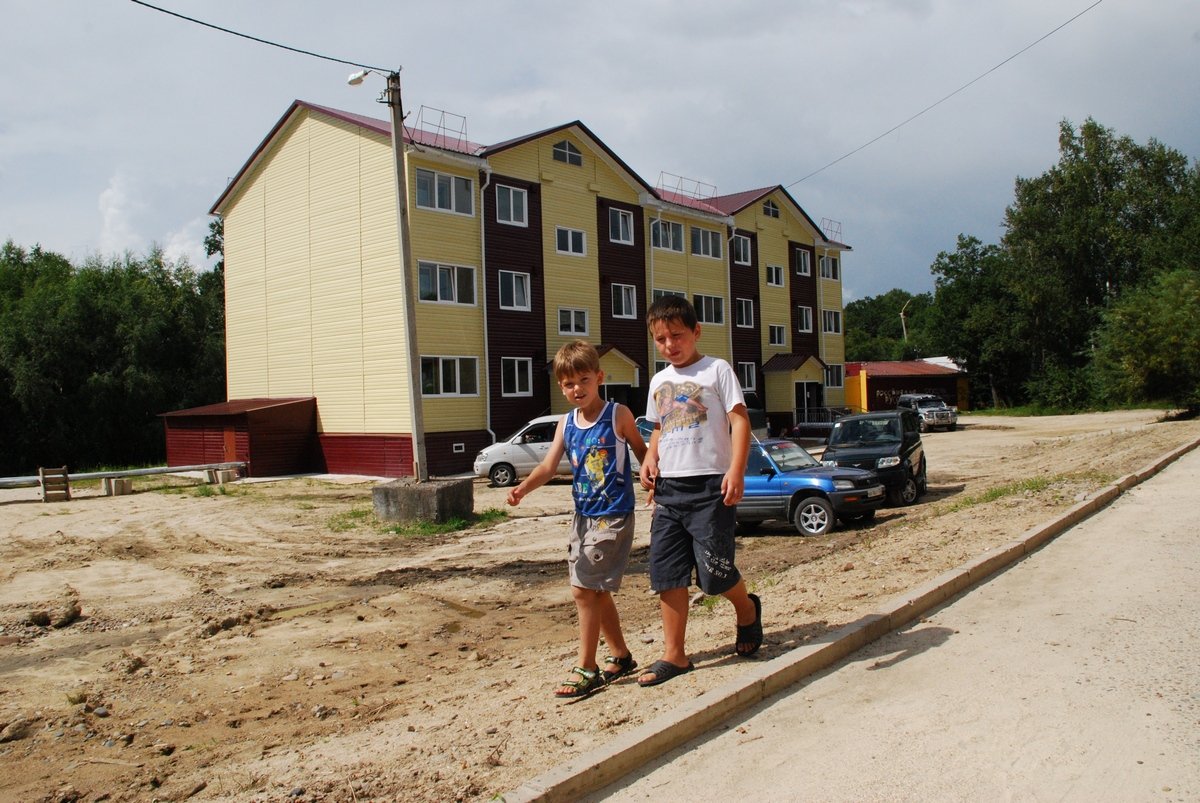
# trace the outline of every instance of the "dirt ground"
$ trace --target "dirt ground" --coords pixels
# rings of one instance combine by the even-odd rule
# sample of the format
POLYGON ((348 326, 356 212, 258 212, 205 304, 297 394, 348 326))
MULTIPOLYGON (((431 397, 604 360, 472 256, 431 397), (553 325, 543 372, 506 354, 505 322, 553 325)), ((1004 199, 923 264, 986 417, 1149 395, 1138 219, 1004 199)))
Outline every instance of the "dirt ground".
MULTIPOLYGON (((98 488, 77 488, 71 502, 42 504, 34 488, 0 493, 0 801, 231 800, 486 800, 746 670, 753 662, 733 657, 733 611, 721 600, 698 600, 687 639, 698 671, 648 690, 627 679, 581 702, 563 703, 551 695, 575 657, 575 618, 564 566, 569 483, 555 480, 493 523, 442 535, 396 535, 373 518, 369 479, 311 478, 210 487, 184 477, 135 479, 133 496, 101 497, 98 488)), ((738 566, 763 600, 767 659, 857 618, 876 604, 1017 535, 1114 479, 1199 436, 1200 421, 1164 422, 1157 411, 1037 418, 963 417, 958 432, 927 434, 930 492, 912 508, 883 508, 874 522, 804 539, 784 523, 770 524, 739 538, 738 566)), ((640 510, 633 562, 618 603, 635 657, 645 666, 659 656, 661 630, 646 574, 649 512, 640 510)), ((505 491, 475 481, 475 513, 504 508, 505 491)))

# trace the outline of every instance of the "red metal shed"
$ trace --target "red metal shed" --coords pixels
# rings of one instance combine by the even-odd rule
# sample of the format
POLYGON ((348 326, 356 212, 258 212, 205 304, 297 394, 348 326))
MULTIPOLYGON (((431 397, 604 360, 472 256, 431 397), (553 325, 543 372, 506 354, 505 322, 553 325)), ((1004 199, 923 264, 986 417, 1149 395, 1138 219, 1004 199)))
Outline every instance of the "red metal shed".
POLYGON ((319 455, 316 430, 316 398, 265 398, 236 400, 160 414, 164 422, 168 466, 177 466, 239 461, 247 462, 247 476, 274 476, 308 472, 318 469, 319 455))

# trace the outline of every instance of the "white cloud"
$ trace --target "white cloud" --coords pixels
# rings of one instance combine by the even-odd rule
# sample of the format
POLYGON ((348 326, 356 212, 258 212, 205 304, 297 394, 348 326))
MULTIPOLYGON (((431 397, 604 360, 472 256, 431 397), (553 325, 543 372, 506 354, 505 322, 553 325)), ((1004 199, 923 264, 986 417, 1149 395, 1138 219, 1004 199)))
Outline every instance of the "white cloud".
POLYGON ((101 256, 120 255, 127 251, 135 252, 144 249, 146 242, 135 229, 133 219, 143 206, 136 198, 136 193, 129 178, 122 171, 111 175, 107 188, 99 194, 98 205, 101 216, 101 229, 97 246, 101 256))
POLYGON ((203 270, 209 268, 211 260, 206 256, 203 243, 208 231, 209 217, 197 217, 188 222, 181 228, 168 234, 166 243, 163 247, 164 257, 173 262, 178 262, 185 259, 194 269, 203 270))

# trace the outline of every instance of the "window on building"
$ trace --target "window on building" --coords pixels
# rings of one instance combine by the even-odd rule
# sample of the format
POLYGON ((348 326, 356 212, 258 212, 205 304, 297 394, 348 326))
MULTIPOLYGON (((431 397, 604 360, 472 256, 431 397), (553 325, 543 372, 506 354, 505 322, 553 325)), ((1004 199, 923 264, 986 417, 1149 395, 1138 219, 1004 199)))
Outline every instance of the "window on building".
POLYGON ((636 287, 632 285, 613 283, 612 288, 612 314, 614 318, 637 318, 636 293, 636 287))
POLYGON ((811 276, 811 254, 806 250, 796 249, 796 271, 797 275, 806 276, 811 276))
POLYGON ((803 333, 811 333, 813 329, 812 308, 808 306, 797 306, 796 311, 797 331, 803 333))
POLYGON ((559 335, 588 335, 588 313, 586 309, 570 308, 560 308, 558 312, 559 322, 559 335))
POLYGON ((779 325, 768 325, 768 344, 771 346, 786 346, 786 327, 779 325))
POLYGON ((745 391, 754 391, 756 388, 756 364, 753 362, 737 362, 736 369, 742 390, 745 391))
POLYGON ((501 185, 496 185, 497 217, 498 222, 521 226, 527 226, 527 190, 501 185))
POLYGON ((563 140, 553 145, 552 152, 554 160, 576 166, 582 166, 582 155, 580 151, 574 144, 567 140, 563 140))
POLYGON ((691 230, 691 254, 715 258, 722 258, 722 234, 718 232, 693 226, 691 230))
POLYGON ((473 215, 473 183, 471 179, 424 169, 416 169, 417 207, 468 215, 473 215))
POLYGON ((524 311, 530 311, 530 297, 529 293, 530 279, 529 274, 502 270, 499 274, 499 292, 501 309, 524 311))
POLYGON ((746 265, 752 264, 751 249, 751 242, 749 237, 742 235, 734 235, 732 246, 733 256, 735 264, 746 265))
POLYGON ((634 244, 633 227, 633 214, 629 211, 610 207, 609 212, 610 241, 622 244, 634 244))
POLYGON ((822 332, 833 334, 841 333, 842 329, 841 324, 841 312, 836 310, 822 310, 822 317, 823 321, 822 328, 822 332))
POLYGON ((697 315, 698 321, 702 323, 724 324, 723 299, 716 296, 696 295, 693 302, 697 315))
POLYGON ((681 291, 659 288, 655 288, 652 292, 652 299, 655 301, 665 296, 671 295, 685 297, 685 293, 681 291))
POLYGON ((654 363, 654 369, 653 369, 655 373, 665 370, 669 363, 663 360, 655 360, 654 363))
POLYGON ((559 253, 566 253, 576 255, 586 255, 586 239, 585 232, 581 230, 556 227, 556 248, 559 253))
POLYGON ((844 366, 840 364, 830 364, 825 369, 825 386, 832 388, 838 388, 843 387, 844 381, 844 366))
POLYGON ((503 357, 501 361, 501 388, 503 396, 531 396, 532 360, 528 358, 515 358, 503 357))
POLYGON ((754 315, 753 300, 745 298, 737 298, 735 301, 735 326, 743 328, 753 328, 754 324, 754 315))
POLYGON ((656 219, 651 221, 651 235, 652 245, 657 248, 683 253, 683 227, 681 223, 656 219))
POLYGON ((837 257, 823 256, 819 258, 820 274, 822 279, 840 280, 839 261, 837 257))
POLYGON ((477 372, 477 359, 473 357, 421 357, 422 395, 457 396, 478 395, 477 372))
POLYGON ((783 266, 777 265, 768 265, 766 268, 766 282, 768 285, 781 287, 784 286, 784 270, 783 266))
POLYGON ((779 208, 772 200, 768 199, 763 204, 763 214, 768 217, 775 218, 780 218, 780 212, 779 208))
POLYGON ((418 296, 421 301, 473 305, 475 301, 475 269, 470 267, 447 265, 428 262, 418 262, 419 286, 418 296))

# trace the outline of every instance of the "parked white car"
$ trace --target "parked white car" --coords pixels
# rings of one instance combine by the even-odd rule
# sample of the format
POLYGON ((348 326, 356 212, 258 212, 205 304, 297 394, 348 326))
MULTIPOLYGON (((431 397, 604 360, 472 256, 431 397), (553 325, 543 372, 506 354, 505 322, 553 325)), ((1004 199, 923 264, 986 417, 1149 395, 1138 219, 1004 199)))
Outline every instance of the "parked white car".
MULTIPOLYGON (((552 444, 556 428, 563 414, 555 414, 538 417, 530 421, 510 437, 489 446, 479 452, 474 461, 474 472, 476 476, 489 478, 495 486, 508 486, 517 484, 520 478, 528 475, 544 458, 552 444)), ((559 474, 571 474, 570 460, 565 453, 558 466, 559 474)))

